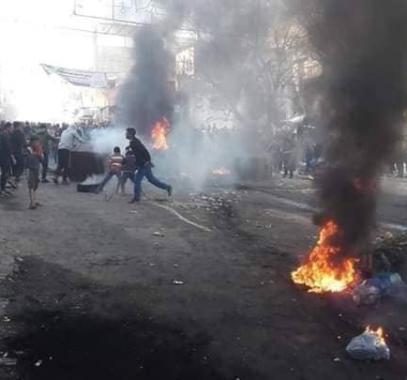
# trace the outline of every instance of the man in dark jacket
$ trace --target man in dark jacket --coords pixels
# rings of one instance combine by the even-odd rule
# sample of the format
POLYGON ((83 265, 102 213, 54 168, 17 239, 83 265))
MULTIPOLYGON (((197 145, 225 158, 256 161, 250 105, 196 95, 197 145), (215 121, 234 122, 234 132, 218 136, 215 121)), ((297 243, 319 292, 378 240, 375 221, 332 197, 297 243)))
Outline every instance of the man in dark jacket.
POLYGON ((136 162, 138 170, 134 180, 134 196, 131 203, 138 202, 140 201, 141 188, 141 184, 145 176, 150 183, 159 188, 167 191, 169 197, 172 195, 172 187, 167 184, 162 182, 155 177, 152 171, 153 165, 151 161, 151 156, 147 149, 144 145, 136 136, 136 130, 133 128, 128 128, 126 132, 126 137, 130 142, 130 147, 134 154, 136 158, 136 162))
POLYGON ((13 174, 15 178, 16 182, 19 182, 21 176, 24 170, 24 165, 23 150, 26 144, 25 136, 23 132, 21 127, 21 123, 16 120, 13 124, 13 130, 10 135, 11 152, 14 157, 13 168, 13 174))
POLYGON ((0 195, 5 196, 11 195, 6 189, 7 180, 10 176, 12 167, 12 156, 10 139, 11 127, 11 123, 7 122, 4 126, 0 133, 0 166, 1 170, 0 185, 0 195))

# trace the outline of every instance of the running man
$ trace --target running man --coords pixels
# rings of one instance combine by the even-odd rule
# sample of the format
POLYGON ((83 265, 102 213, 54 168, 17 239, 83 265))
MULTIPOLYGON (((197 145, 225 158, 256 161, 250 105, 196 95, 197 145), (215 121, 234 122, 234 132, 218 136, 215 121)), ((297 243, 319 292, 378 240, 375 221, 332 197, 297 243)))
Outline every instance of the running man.
POLYGON ((130 203, 140 202, 141 188, 141 184, 144 178, 145 177, 150 183, 159 188, 168 192, 168 196, 172 196, 172 186, 162 182, 155 177, 152 171, 152 169, 154 166, 151 161, 151 156, 149 152, 142 142, 136 137, 136 128, 128 128, 126 132, 126 137, 130 142, 130 146, 136 158, 136 162, 138 171, 135 176, 134 185, 134 197, 130 203))

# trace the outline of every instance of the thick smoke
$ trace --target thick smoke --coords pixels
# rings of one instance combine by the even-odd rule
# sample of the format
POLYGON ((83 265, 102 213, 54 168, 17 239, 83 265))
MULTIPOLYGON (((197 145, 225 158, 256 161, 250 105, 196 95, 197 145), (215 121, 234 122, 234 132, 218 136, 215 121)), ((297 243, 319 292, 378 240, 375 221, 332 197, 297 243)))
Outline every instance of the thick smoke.
POLYGON ((403 114, 406 104, 406 84, 407 12, 407 2, 402 0, 308 0, 298 3, 305 18, 310 38, 319 56, 323 69, 323 100, 321 104, 322 125, 329 133, 326 153, 327 167, 318 182, 324 217, 336 220, 344 232, 345 254, 360 253, 366 245, 375 220, 376 196, 378 178, 394 149, 403 121, 403 114))
MULTIPOLYGON (((278 23, 283 24, 285 16, 279 0, 261 0, 257 1, 237 0, 160 0, 169 11, 170 18, 180 20, 197 32, 198 38, 195 45, 196 69, 193 91, 197 94, 205 95, 209 98, 216 98, 216 107, 229 110, 238 124, 244 128, 250 126, 252 139, 255 135, 257 127, 283 120, 284 116, 280 115, 274 104, 276 100, 275 92, 279 91, 276 77, 280 76, 284 70, 281 66, 274 76, 270 74, 269 68, 273 59, 272 55, 273 31, 278 23)), ((278 61, 284 62, 283 52, 278 61)))
POLYGON ((140 135, 146 137, 150 137, 151 132, 153 125, 163 117, 172 122, 174 106, 174 95, 170 85, 170 76, 173 66, 171 56, 165 47, 164 41, 158 29, 153 26, 145 26, 138 31, 135 37, 134 44, 134 65, 129 74, 125 82, 119 95, 118 104, 118 118, 117 122, 122 125, 135 127, 140 135))
POLYGON ((259 24, 254 23, 253 12, 261 15, 256 6, 249 5, 245 0, 239 0, 238 6, 230 0, 223 0, 216 5, 216 1, 209 5, 201 0, 191 2, 187 0, 163 1, 163 5, 167 8, 167 17, 156 24, 140 29, 135 38, 134 65, 125 82, 118 98, 118 114, 116 122, 120 126, 134 126, 145 141, 150 139, 152 126, 161 118, 165 117, 172 123, 169 138, 170 151, 163 153, 153 151, 153 158, 157 164, 157 171, 163 170, 163 175, 177 171, 174 175, 186 175, 196 187, 201 188, 212 176, 213 170, 225 168, 233 172, 235 166, 244 167, 244 162, 249 156, 249 145, 253 155, 257 155, 257 146, 252 136, 255 128, 251 128, 250 136, 226 130, 219 132, 216 128, 223 127, 257 126, 258 121, 251 117, 257 113, 248 111, 247 103, 258 105, 260 96, 255 99, 253 91, 248 91, 256 88, 257 75, 245 61, 253 62, 253 55, 247 53, 247 45, 253 51, 259 24), (193 78, 182 78, 182 92, 175 100, 170 83, 170 79, 175 79, 174 70, 175 58, 170 55, 180 51, 175 36, 179 30, 185 27, 184 23, 194 30, 199 31, 199 39, 190 41, 188 47, 193 46, 196 54, 196 71, 193 78), (215 133, 199 131, 215 124, 215 133), (199 99, 206 99, 209 106, 203 104, 199 99), (177 112, 173 113, 176 99, 177 112), (206 111, 198 114, 201 109, 206 111), (165 165, 160 162, 161 157, 165 165))
POLYGON ((92 131, 91 130, 90 141, 93 150, 97 153, 103 155, 107 155, 112 154, 114 147, 119 147, 123 150, 128 144, 128 142, 126 139, 124 130, 120 128, 110 128, 106 129, 96 129, 92 131))

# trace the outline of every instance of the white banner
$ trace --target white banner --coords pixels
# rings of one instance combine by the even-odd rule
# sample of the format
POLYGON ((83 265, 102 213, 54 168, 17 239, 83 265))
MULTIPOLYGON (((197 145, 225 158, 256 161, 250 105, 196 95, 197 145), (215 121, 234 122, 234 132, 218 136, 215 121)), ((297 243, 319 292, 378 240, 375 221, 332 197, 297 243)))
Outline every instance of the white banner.
POLYGON ((109 88, 109 85, 106 73, 81 70, 76 70, 53 66, 45 64, 40 64, 47 74, 54 74, 59 75, 63 79, 68 82, 76 86, 81 86, 95 88, 105 89, 109 88))

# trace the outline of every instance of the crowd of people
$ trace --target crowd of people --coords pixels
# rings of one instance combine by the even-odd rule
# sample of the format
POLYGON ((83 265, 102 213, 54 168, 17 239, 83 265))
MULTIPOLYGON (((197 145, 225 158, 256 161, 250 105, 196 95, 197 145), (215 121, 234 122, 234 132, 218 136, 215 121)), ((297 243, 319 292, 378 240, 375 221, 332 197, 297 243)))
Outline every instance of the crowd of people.
MULTIPOLYGON (((0 126, 0 198, 9 198, 20 183, 24 173, 27 180, 30 197, 29 207, 34 209, 40 205, 36 198, 36 192, 40 183, 50 183, 48 175, 51 162, 55 168, 55 174, 51 180, 56 184, 68 184, 70 180, 71 158, 72 151, 77 144, 87 144, 90 140, 90 132, 96 128, 104 128, 104 126, 87 125, 89 126, 78 125, 19 122, 20 121, 8 122, 1 121, 0 126)), ((285 177, 293 178, 295 173, 313 176, 316 169, 323 160, 323 144, 318 140, 315 128, 305 125, 298 128, 281 128, 270 140, 264 151, 269 157, 273 167, 273 173, 280 173, 285 177)), ((116 147, 108 158, 106 168, 106 176, 96 192, 101 192, 107 183, 114 177, 118 178, 118 189, 123 191, 128 180, 134 183, 134 192, 132 202, 139 202, 141 192, 141 184, 144 178, 157 187, 171 194, 172 187, 156 178, 152 171, 154 166, 149 152, 143 143, 138 139, 134 128, 128 128, 126 134, 129 144, 123 155, 120 147, 116 147)), ((223 147, 215 152, 222 152, 227 157, 211 155, 219 161, 225 161, 230 152, 225 147, 229 144, 235 145, 233 130, 225 128, 206 131, 196 130, 192 140, 202 144, 206 141, 208 146, 223 147)), ((389 163, 389 174, 403 177, 405 170, 405 156, 399 153, 394 162, 389 163)), ((195 154, 201 150, 191 146, 195 154)), ((211 157, 201 157, 207 160, 211 157)), ((207 148, 204 152, 211 152, 207 148)), ((401 152, 407 149, 398 149, 401 152)))
POLYGON ((35 208, 40 204, 35 199, 35 193, 41 180, 44 183, 49 182, 47 178, 50 160, 56 160, 56 154, 60 135, 66 126, 55 124, 21 122, 17 121, 11 122, 6 122, 2 121, 0 125, 0 198, 9 198, 20 182, 23 174, 27 170, 28 185, 30 192, 30 208, 35 208))
POLYGON ((309 176, 313 176, 318 165, 321 162, 323 146, 316 136, 314 128, 298 128, 294 130, 288 128, 280 130, 273 138, 272 142, 269 148, 273 163, 273 168, 275 173, 282 173, 283 177, 293 178, 295 173, 309 176))
MULTIPOLYGON (((324 150, 326 146, 315 128, 306 125, 295 129, 282 129, 273 137, 270 149, 275 173, 282 173, 283 177, 293 178, 294 173, 313 177, 316 171, 319 167, 324 165, 324 150)), ((391 177, 395 176, 402 178, 406 176, 407 172, 407 134, 398 143, 396 149, 387 166, 384 170, 386 175, 391 177)))
POLYGON ((280 174, 284 177, 293 178, 295 173, 309 176, 313 175, 321 159, 323 147, 316 128, 304 122, 300 125, 283 125, 271 133, 271 128, 267 131, 257 132, 256 136, 249 130, 240 132, 229 128, 217 128, 212 125, 195 130, 196 140, 202 145, 207 139, 218 153, 217 158, 223 162, 227 162, 227 158, 234 155, 239 160, 246 153, 247 157, 250 150, 252 155, 256 154, 266 159, 271 169, 270 172, 274 175, 280 174), (233 146, 240 146, 239 150, 233 150, 233 146), (240 140, 234 137, 241 135, 240 140), (254 140, 259 143, 252 145, 254 140))
MULTIPOLYGON (((18 186, 25 172, 29 191, 29 208, 34 209, 42 205, 37 200, 36 193, 40 183, 49 183, 48 172, 50 160, 54 161, 56 169, 53 182, 58 185, 62 176, 62 184, 68 184, 70 179, 71 153, 76 144, 89 142, 89 130, 81 128, 77 125, 64 125, 39 123, 1 122, 0 127, 0 198, 10 198, 13 192, 18 186)), ((152 171, 154 166, 149 152, 143 143, 136 136, 136 131, 133 127, 126 130, 126 137, 130 144, 126 149, 126 153, 123 157, 120 147, 115 147, 113 153, 108 159, 106 175, 98 190, 99 193, 114 175, 118 177, 120 186, 123 192, 129 178, 134 184, 134 194, 131 202, 140 202, 141 184, 144 178, 157 187, 166 191, 170 197, 173 187, 162 182, 155 177, 152 171)))

